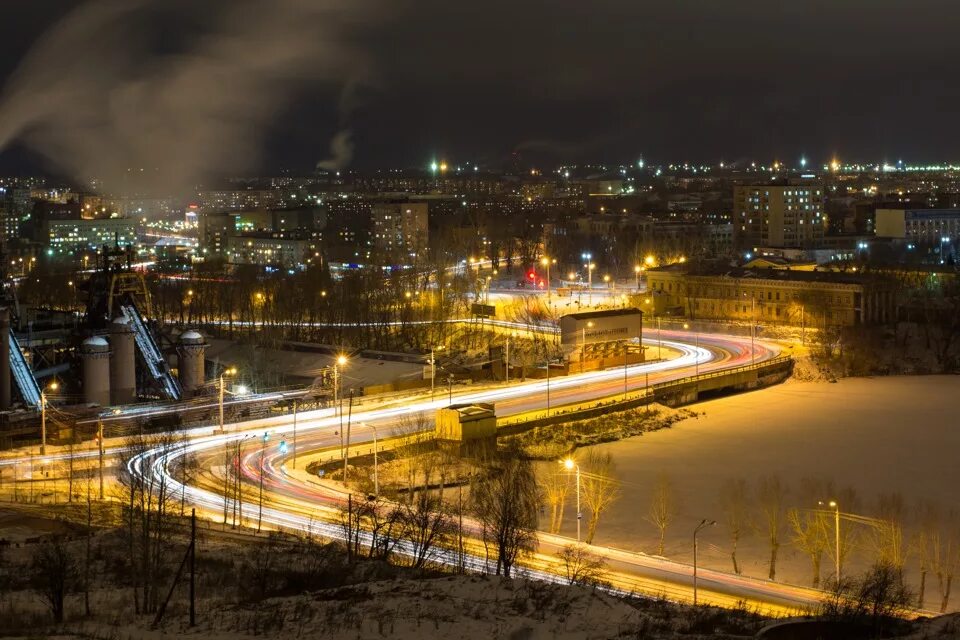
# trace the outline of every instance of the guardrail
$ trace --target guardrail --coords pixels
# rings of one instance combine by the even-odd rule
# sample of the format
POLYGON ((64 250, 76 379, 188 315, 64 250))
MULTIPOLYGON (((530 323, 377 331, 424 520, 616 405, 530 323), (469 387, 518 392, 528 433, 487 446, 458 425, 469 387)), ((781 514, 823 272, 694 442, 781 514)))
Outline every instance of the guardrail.
POLYGON ((793 361, 793 357, 786 355, 758 363, 716 370, 697 375, 691 376, 654 384, 650 388, 654 390, 696 383, 700 381, 733 375, 745 372, 779 367, 793 361))

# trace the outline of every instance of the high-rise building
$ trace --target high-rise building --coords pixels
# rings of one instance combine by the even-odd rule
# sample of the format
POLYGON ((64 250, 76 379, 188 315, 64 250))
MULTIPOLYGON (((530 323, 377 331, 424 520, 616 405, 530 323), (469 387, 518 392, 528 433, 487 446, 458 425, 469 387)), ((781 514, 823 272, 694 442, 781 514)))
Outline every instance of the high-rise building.
POLYGON ((408 261, 425 251, 428 245, 428 205, 424 202, 378 202, 371 205, 372 237, 374 249, 381 257, 394 260, 408 261))
POLYGON ((820 184, 799 184, 738 185, 734 187, 733 210, 733 229, 736 246, 740 249, 763 246, 768 247, 814 248, 822 242, 826 224, 823 210, 824 190, 820 184))

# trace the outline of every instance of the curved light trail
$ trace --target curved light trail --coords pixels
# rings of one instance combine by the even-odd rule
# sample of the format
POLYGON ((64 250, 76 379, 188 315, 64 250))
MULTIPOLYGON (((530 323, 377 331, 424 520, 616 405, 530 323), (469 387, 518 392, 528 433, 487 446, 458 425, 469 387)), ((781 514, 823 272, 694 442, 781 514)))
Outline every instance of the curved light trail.
MULTIPOLYGON (((185 442, 134 454, 126 463, 130 474, 147 477, 154 483, 163 482, 171 494, 182 493, 188 502, 213 515, 240 511, 241 521, 253 522, 259 516, 259 503, 248 498, 239 506, 219 492, 224 478, 216 479, 216 468, 224 469, 224 453, 239 440, 242 451, 240 465, 244 477, 257 489, 262 463, 264 488, 263 522, 266 526, 313 532, 336 540, 344 537, 340 525, 329 522, 346 495, 317 482, 308 482, 286 473, 285 460, 293 452, 281 453, 275 443, 295 430, 291 415, 286 415, 227 425, 226 433, 217 433, 213 426, 187 430, 185 442), (176 460, 191 453, 210 462, 197 486, 184 485, 176 478, 176 460), (269 431, 271 443, 264 448, 259 436, 269 431)), ((425 393, 412 400, 393 398, 353 407, 350 448, 368 448, 376 426, 381 436, 401 420, 421 413, 432 417, 434 411, 451 403, 495 402, 498 416, 507 416, 545 408, 548 385, 553 407, 613 396, 645 386, 686 377, 697 371, 707 373, 772 359, 779 353, 775 346, 756 340, 752 353, 750 339, 712 334, 697 334, 692 345, 690 331, 661 331, 662 346, 681 354, 668 360, 484 388, 448 392, 441 388, 432 399, 425 393)), ((689 600, 691 567, 681 563, 611 548, 593 547, 594 551, 606 557, 615 575, 614 590, 663 595, 678 600, 689 600)), ((699 572, 703 600, 731 606, 746 599, 772 612, 795 611, 818 600, 821 592, 703 569, 699 572)), ((309 450, 338 447, 342 439, 338 431, 344 418, 333 407, 299 413, 296 425, 298 456, 309 450)), ((546 581, 563 581, 556 573, 556 561, 542 551, 517 570, 519 574, 546 581)), ((541 549, 556 551, 573 542, 567 538, 540 533, 541 549)), ((491 570, 482 557, 468 554, 464 561, 474 572, 491 570)), ((442 551, 437 561, 451 564, 459 560, 456 552, 442 551)), ((398 545, 398 552, 410 554, 414 551, 407 541, 398 545)), ((644 341, 651 350, 657 348, 658 340, 647 337, 644 341)), ((98 455, 97 450, 74 453, 84 458, 98 455)), ((47 461, 68 457, 68 453, 46 456, 47 461)), ((127 453, 121 448, 113 448, 111 454, 127 453)), ((0 464, 17 462, 9 459, 0 464)))

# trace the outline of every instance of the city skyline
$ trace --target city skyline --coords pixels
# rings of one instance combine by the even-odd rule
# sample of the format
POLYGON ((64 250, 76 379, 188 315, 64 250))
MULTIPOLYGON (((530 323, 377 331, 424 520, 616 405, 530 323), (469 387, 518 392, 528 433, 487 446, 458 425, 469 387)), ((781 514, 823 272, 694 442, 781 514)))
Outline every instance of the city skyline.
MULTIPOLYGON (((699 163, 768 158, 789 164, 802 156, 822 163, 836 156, 879 163, 911 158, 938 164, 960 156, 951 144, 949 104, 958 91, 945 79, 950 46, 943 2, 912 3, 911 14, 925 29, 904 28, 900 2, 847 3, 818 12, 741 2, 720 7, 697 7, 684 3, 621 6, 612 2, 593 3, 589 8, 566 2, 548 13, 535 6, 491 3, 469 8, 440 3, 364 4, 364 16, 327 1, 322 10, 345 15, 318 36, 338 40, 344 51, 364 50, 363 68, 345 70, 346 61, 320 78, 293 74, 245 130, 250 137, 242 171, 305 173, 321 160, 360 169, 424 166, 432 158, 460 159, 492 168, 508 166, 516 153, 524 164, 627 163, 639 158, 699 163)), ((122 83, 104 85, 105 98, 131 81, 156 83, 150 70, 168 63, 172 54, 191 55, 222 30, 224 3, 206 3, 201 10, 183 3, 142 2, 110 26, 111 55, 121 50, 140 66, 119 73, 122 83)), ((1 73, 8 97, 11 78, 27 56, 72 19, 104 3, 51 0, 41 5, 11 7, 4 22, 1 73)), ((0 157, 0 169, 75 173, 68 160, 49 150, 48 142, 23 142, 20 136, 0 157), (46 161, 29 149, 45 149, 46 161)), ((104 59, 94 38, 77 53, 77 66, 104 59)), ((146 144, 117 153, 134 161, 165 155, 146 144)), ((252 15, 265 4, 247 1, 237 13, 252 15)), ((282 6, 300 12, 305 4, 291 0, 282 6)), ((55 64, 47 83, 62 83, 55 64)), ((256 23, 237 33, 257 36, 256 23)))

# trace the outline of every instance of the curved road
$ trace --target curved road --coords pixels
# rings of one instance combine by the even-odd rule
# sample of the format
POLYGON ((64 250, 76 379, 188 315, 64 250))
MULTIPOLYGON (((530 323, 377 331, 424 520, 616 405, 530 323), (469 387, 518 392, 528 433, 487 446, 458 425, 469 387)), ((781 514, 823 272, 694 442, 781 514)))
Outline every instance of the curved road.
MULTIPOLYGON (((258 489, 263 467, 263 499, 262 520, 265 526, 278 526, 340 538, 343 533, 335 522, 339 507, 347 495, 330 483, 322 483, 301 471, 293 473, 287 462, 293 447, 281 452, 278 442, 284 438, 290 445, 293 426, 290 415, 232 425, 221 435, 210 429, 195 431, 188 445, 147 452, 128 461, 132 473, 157 474, 176 492, 184 491, 188 500, 214 517, 233 523, 237 511, 243 524, 257 522, 259 516, 258 489), (240 465, 246 486, 242 506, 222 496, 224 465, 239 441, 240 465), (182 486, 176 479, 176 460, 189 452, 198 456, 205 470, 196 486, 182 486), (260 437, 269 431, 270 439, 265 445, 260 437)), ((454 391, 453 402, 496 402, 498 417, 546 408, 548 383, 551 406, 608 397, 656 383, 772 359, 780 353, 776 346, 756 340, 752 354, 749 338, 700 333, 691 346, 689 332, 662 331, 662 345, 682 355, 669 361, 636 365, 542 380, 515 383, 477 390, 454 391)), ((591 550, 607 558, 613 587, 626 591, 662 595, 675 600, 689 600, 692 592, 692 566, 664 559, 616 549, 595 547, 591 550)), ((741 600, 770 612, 795 612, 821 600, 821 591, 699 569, 700 601, 732 606, 741 600)), ((351 418, 351 448, 362 454, 371 448, 375 427, 381 439, 404 420, 421 413, 429 416, 449 402, 445 388, 432 399, 427 394, 417 399, 354 407, 351 418)), ((301 413, 297 422, 298 455, 321 449, 339 449, 341 418, 330 409, 301 413)), ((537 579, 558 580, 555 552, 574 541, 567 538, 540 533, 540 550, 521 570, 537 579)), ((482 558, 471 555, 466 562, 478 570, 486 570, 482 558)), ((473 524, 465 520, 465 535, 476 532, 473 524)), ((646 339, 646 343, 655 349, 658 341, 646 339)))

